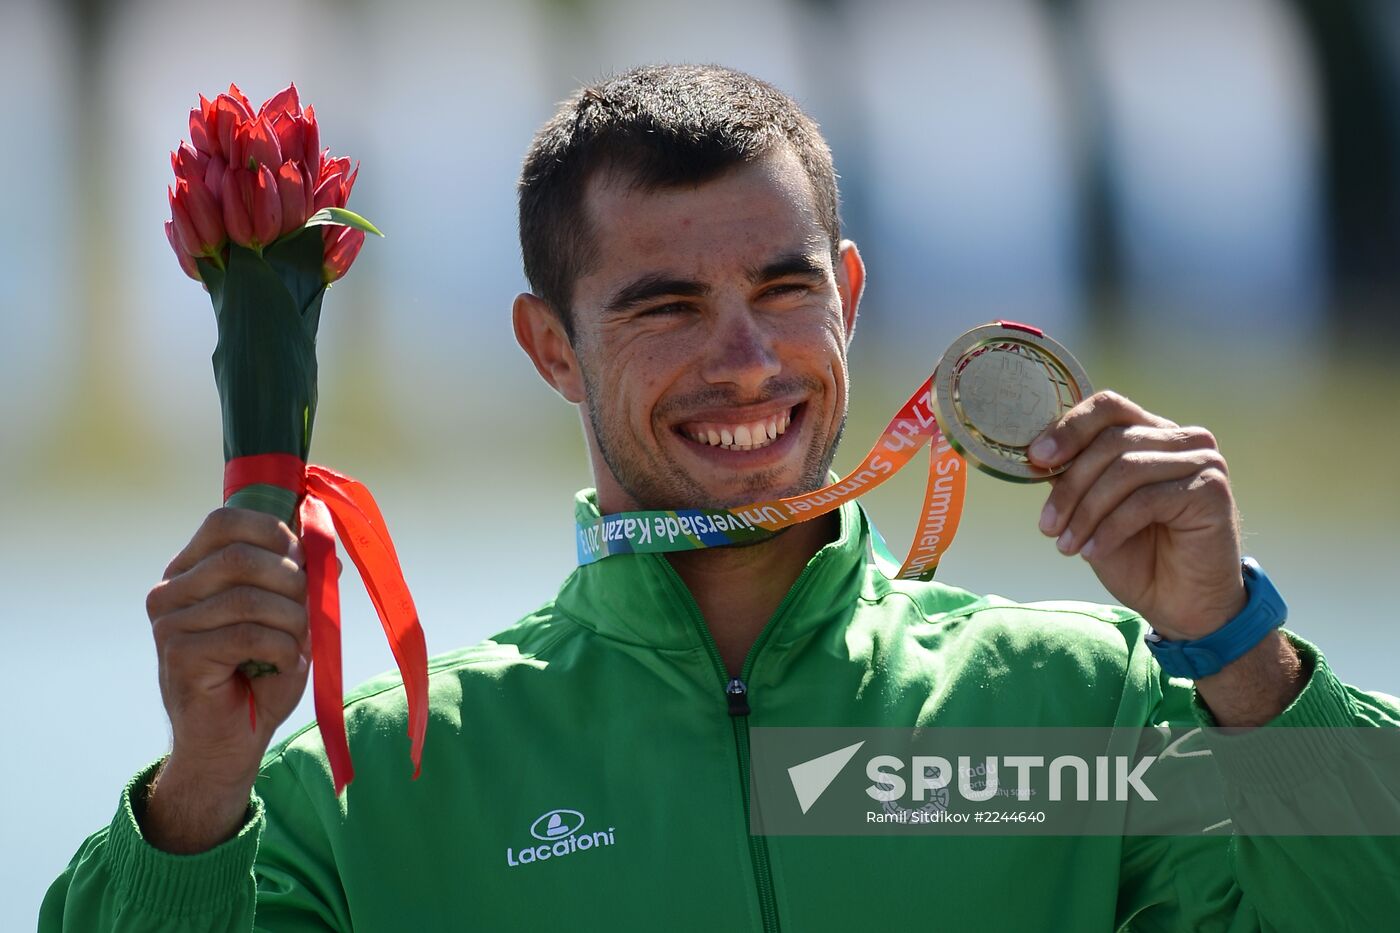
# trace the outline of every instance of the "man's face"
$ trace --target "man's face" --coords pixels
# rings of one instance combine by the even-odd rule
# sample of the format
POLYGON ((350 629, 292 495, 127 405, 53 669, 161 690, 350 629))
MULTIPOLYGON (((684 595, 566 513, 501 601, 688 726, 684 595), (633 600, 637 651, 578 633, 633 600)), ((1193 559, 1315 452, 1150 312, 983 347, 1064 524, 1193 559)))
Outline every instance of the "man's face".
POLYGON ((829 239, 818 222, 808 181, 797 159, 784 149, 696 187, 641 190, 625 179, 601 175, 590 182, 585 201, 597 258, 590 271, 576 282, 573 309, 576 353, 584 380, 591 433, 604 464, 595 463, 601 501, 619 500, 615 508, 724 507, 809 491, 823 484, 843 426, 847 401, 846 350, 861 282, 850 282, 855 248, 847 243, 840 273, 833 269, 829 239))

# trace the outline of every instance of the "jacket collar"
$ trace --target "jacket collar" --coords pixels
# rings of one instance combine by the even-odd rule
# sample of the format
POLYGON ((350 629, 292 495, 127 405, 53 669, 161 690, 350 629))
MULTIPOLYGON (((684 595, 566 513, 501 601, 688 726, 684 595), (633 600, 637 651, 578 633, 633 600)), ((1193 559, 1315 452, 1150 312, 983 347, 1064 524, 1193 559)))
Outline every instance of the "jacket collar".
MULTIPOLYGON (((556 608, 582 625, 608 637, 663 650, 687 649, 702 646, 699 611, 688 589, 663 554, 621 554, 575 568, 556 597, 556 608)), ((872 527, 863 509, 853 501, 839 507, 839 534, 815 553, 777 611, 777 626, 769 637, 769 644, 790 642, 831 621, 848 617, 859 594, 875 585, 874 578, 884 579, 875 563, 872 527)), ((585 521, 599 517, 595 490, 588 487, 575 495, 575 517, 585 521)))

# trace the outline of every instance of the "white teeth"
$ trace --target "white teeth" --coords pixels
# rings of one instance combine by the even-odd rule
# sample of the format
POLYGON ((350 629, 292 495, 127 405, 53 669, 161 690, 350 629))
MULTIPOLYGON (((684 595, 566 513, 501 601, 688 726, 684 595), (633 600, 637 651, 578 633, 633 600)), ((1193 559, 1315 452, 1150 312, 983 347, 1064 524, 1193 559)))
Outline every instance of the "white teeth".
POLYGON ((792 419, 790 410, 766 420, 726 427, 686 430, 685 435, 695 442, 732 450, 756 450, 767 446, 783 434, 791 424, 792 419))

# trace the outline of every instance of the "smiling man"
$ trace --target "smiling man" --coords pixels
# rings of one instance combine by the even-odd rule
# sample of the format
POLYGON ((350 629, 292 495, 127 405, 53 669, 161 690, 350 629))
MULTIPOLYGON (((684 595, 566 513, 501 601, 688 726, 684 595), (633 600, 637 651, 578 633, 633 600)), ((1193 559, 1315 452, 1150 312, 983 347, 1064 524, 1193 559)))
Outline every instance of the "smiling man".
MULTIPOLYGON (((647 126, 619 126, 607 97, 584 95, 577 120, 563 112, 541 132, 526 162, 521 193, 521 234, 527 274, 539 293, 518 296, 513 312, 517 337, 543 377, 566 399, 582 407, 599 508, 606 513, 641 509, 738 505, 816 489, 824 483, 844 424, 848 392, 847 351, 865 273, 856 245, 840 239, 829 153, 810 121, 793 109, 759 131, 745 127, 741 110, 710 114, 711 132, 684 151, 647 145, 647 126), (590 122, 597 121, 597 139, 588 139, 590 122)), ((729 669, 736 673, 746 650, 814 552, 834 535, 834 519, 800 524, 767 545, 670 557, 707 621, 729 669)), ((638 97, 653 96, 658 110, 689 81, 708 87, 712 106, 741 90, 719 72, 644 72, 621 81, 638 97)), ((770 108, 791 104, 759 84, 770 108)))
MULTIPOLYGON (((1313 727, 1298 756, 1284 758, 1254 733, 1209 741, 1229 801, 1288 801, 1319 774, 1344 766, 1372 777, 1374 818, 1400 819, 1391 773, 1355 755, 1339 729, 1400 726, 1400 703, 1341 685, 1318 651, 1264 612, 1272 584, 1242 558, 1233 495, 1214 439, 1103 392, 1066 413, 1032 450, 1041 465, 1071 464, 1052 486, 1038 526, 1066 554, 1082 554, 1123 608, 1061 602, 1024 606, 939 584, 889 580, 867 515, 853 503, 755 544, 681 553, 620 555, 576 568, 550 602, 488 642, 435 660, 431 672, 431 718, 421 780, 407 781, 404 691, 396 676, 368 683, 346 700, 346 721, 359 774, 341 799, 334 797, 323 744, 312 726, 263 754, 305 687, 305 581, 293 532, 266 516, 227 508, 211 514, 148 599, 174 741, 170 753, 127 785, 112 824, 90 838, 45 900, 40 928, 84 930, 779 929, 1375 929, 1390 921, 1400 896, 1398 837, 1318 839, 1212 834, 1182 836, 760 835, 750 832, 750 726, 1063 726, 1140 728, 1159 723, 1313 727), (237 665, 248 656, 277 658, 284 673, 254 682, 258 729, 250 734, 237 665), (1196 682, 1169 674, 1189 655, 1196 682)), ((577 515, 735 505, 813 491, 826 481, 847 411, 847 356, 866 273, 855 244, 841 238, 831 157, 814 124, 780 91, 741 73, 710 67, 643 68, 575 94, 537 135, 521 173, 521 241, 531 289, 513 304, 515 335, 545 381, 581 410, 595 486, 576 497, 577 515)))

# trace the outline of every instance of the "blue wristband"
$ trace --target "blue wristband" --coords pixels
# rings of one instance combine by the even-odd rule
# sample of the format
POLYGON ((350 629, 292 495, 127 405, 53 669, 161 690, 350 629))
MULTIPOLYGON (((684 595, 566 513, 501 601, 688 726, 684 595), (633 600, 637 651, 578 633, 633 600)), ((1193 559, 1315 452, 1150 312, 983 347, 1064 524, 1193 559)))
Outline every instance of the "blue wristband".
POLYGON ((1196 680, 1214 674, 1253 648, 1269 633, 1283 624, 1287 615, 1287 604, 1254 558, 1246 557, 1242 561, 1243 580, 1248 596, 1248 602, 1242 611, 1215 632, 1196 640, 1168 641, 1152 630, 1143 639, 1163 670, 1170 675, 1196 680))

